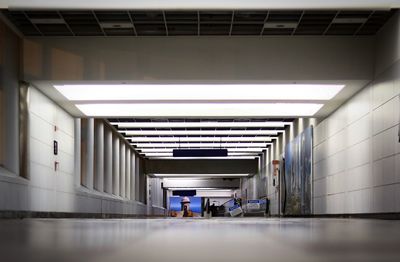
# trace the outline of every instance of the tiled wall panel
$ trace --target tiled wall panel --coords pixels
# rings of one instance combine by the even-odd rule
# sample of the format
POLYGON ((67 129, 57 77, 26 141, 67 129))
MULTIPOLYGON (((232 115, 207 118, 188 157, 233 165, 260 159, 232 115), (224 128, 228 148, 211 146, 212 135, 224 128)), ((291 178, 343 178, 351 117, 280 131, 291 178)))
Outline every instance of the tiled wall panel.
POLYGON ((368 213, 398 212, 400 203, 400 146, 398 134, 399 130, 400 106, 400 82, 397 77, 400 73, 396 71, 397 65, 393 65, 392 69, 384 73, 373 82, 321 123, 315 128, 314 159, 314 214, 368 213))

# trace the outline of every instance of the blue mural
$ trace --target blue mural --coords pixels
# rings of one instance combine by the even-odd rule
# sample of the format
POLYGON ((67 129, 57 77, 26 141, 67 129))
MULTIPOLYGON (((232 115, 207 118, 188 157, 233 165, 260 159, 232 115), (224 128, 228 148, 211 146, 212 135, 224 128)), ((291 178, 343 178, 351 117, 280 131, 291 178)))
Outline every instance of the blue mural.
POLYGON ((287 145, 285 149, 285 165, 284 184, 283 189, 285 193, 284 196, 284 214, 291 215, 304 215, 311 214, 311 197, 312 190, 311 186, 312 172, 312 151, 313 131, 312 127, 309 127, 287 145))

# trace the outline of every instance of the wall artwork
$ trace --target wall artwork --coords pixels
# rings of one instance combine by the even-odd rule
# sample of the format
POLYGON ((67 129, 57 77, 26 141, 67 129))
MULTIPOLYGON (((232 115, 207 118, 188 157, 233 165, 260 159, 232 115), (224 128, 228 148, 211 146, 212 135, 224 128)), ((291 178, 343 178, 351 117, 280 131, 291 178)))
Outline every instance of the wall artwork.
POLYGON ((202 202, 201 197, 176 196, 172 196, 170 197, 169 198, 170 202, 169 207, 169 212, 171 217, 200 217, 202 213, 202 202))
POLYGON ((286 215, 306 215, 311 214, 311 205, 312 189, 311 185, 312 179, 312 155, 313 133, 312 126, 306 129, 287 145, 285 149, 285 167, 284 184, 283 188, 284 192, 284 198, 283 213, 286 215))

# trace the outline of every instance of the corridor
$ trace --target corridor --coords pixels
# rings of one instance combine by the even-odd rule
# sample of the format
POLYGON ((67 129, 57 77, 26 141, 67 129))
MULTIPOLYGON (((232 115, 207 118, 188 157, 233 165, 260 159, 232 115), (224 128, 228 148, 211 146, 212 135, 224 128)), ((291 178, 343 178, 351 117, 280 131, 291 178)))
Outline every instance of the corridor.
POLYGON ((0 221, 0 251, 2 255, 2 261, 76 261, 98 262, 105 261, 138 261, 142 262, 165 261, 249 261, 254 262, 263 261, 364 261, 399 261, 400 221, 349 219, 310 219, 290 218, 286 219, 270 218, 215 218, 213 219, 126 219, 40 219, 8 220, 0 221))

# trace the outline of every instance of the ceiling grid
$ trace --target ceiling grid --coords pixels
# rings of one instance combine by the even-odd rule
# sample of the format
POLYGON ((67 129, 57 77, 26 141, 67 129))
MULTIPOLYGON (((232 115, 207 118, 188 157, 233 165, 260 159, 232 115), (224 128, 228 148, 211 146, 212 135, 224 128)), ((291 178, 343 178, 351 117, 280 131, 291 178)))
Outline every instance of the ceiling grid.
POLYGON ((4 9, 0 11, 26 36, 164 36, 254 36, 261 35, 265 36, 332 35, 374 35, 386 22, 396 10, 279 10, 251 11, 247 10, 205 11, 178 11, 162 10, 158 11, 122 10, 33 10, 8 10, 4 9))

